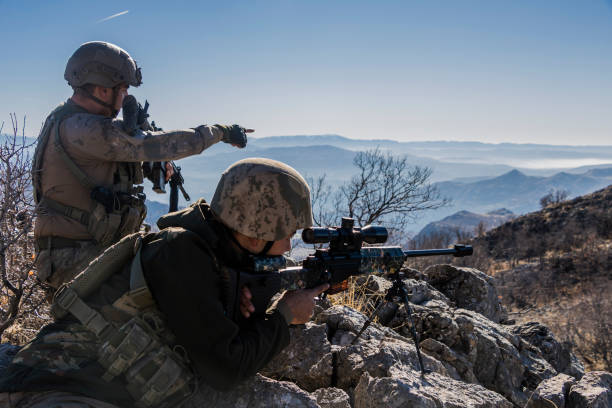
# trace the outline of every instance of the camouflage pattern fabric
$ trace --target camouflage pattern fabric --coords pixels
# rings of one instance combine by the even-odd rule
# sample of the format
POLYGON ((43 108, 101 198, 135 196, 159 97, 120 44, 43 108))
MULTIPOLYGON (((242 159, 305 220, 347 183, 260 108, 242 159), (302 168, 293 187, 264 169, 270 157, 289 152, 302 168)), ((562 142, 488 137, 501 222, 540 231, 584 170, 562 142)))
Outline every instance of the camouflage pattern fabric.
POLYGON ((38 278, 52 287, 56 289, 64 283, 69 281, 79 273, 94 259, 102 253, 103 249, 92 241, 75 241, 76 247, 44 249, 39 251, 35 262, 38 278))
POLYGON ((76 394, 56 391, 49 391, 47 392, 28 392, 6 393, 0 393, 0 406, 4 408, 118 408, 117 406, 95 399, 76 394))
POLYGON ((211 202, 211 208, 216 216, 228 227, 249 237, 272 241, 280 240, 294 233, 299 229, 312 226, 310 191, 308 185, 304 179, 295 169, 281 162, 260 158, 250 158, 236 162, 223 173, 211 202))
MULTIPOLYGON (((190 129, 166 132, 138 131, 136 136, 131 136, 122 130, 122 121, 110 119, 99 115, 80 113, 69 117, 62 122, 60 129, 61 141, 66 152, 75 163, 90 179, 95 185, 113 187, 115 175, 124 163, 139 163, 143 161, 162 161, 175 160, 192 155, 197 154, 221 140, 222 131, 210 126, 200 126, 194 130, 190 129)), ((86 212, 90 211, 92 203, 89 189, 81 184, 64 163, 51 140, 45 148, 40 172, 42 179, 41 195, 76 208, 86 212)), ((38 216, 34 232, 36 237, 56 236, 81 240, 93 239, 86 226, 72 219, 44 208, 38 208, 38 216)))
POLYGON ((40 369, 62 376, 71 371, 78 371, 83 364, 90 363, 93 356, 97 356, 100 344, 96 336, 85 327, 77 323, 67 325, 61 330, 49 331, 44 334, 40 333, 36 338, 21 349, 14 357, 11 364, 40 369))

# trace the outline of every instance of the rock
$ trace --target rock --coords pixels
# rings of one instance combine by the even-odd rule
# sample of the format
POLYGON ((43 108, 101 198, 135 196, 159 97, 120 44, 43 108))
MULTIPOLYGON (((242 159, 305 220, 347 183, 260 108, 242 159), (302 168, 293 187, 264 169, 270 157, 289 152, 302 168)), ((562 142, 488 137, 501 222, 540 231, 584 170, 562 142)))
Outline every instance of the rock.
MULTIPOLYGON (((522 390, 528 370, 524 367, 527 362, 531 362, 534 367, 542 367, 542 372, 537 372, 534 377, 540 376, 544 378, 557 374, 543 359, 536 361, 537 356, 519 352, 520 337, 512 333, 503 326, 486 319, 481 313, 463 309, 454 309, 440 302, 435 302, 432 307, 415 306, 413 319, 424 351, 432 353, 433 357, 440 359, 451 374, 456 372, 465 382, 478 383, 489 389, 500 393, 516 405, 524 406, 529 397, 522 390)), ((410 336, 406 312, 402 305, 389 325, 405 336, 410 336)), ((533 389, 538 384, 532 384, 533 389)))
POLYGON ((543 356, 552 366, 558 372, 567 374, 580 379, 584 373, 584 367, 577 358, 570 350, 569 347, 557 341, 551 331, 545 326, 536 322, 529 322, 524 324, 512 327, 512 332, 539 349, 543 356))
POLYGON ((472 268, 460 267, 456 267, 449 265, 435 265, 428 268, 424 271, 427 282, 445 295, 459 307, 475 311, 481 314, 496 323, 507 319, 507 314, 500 303, 497 291, 493 284, 493 278, 478 270, 472 268))
POLYGON ((371 293, 383 294, 392 286, 391 282, 383 277, 375 275, 369 275, 365 276, 361 275, 356 279, 355 284, 366 289, 371 293))
POLYGON ((426 282, 412 279, 405 279, 403 281, 408 293, 409 301, 414 304, 419 305, 431 300, 437 300, 449 304, 451 303, 450 299, 442 293, 426 282))
MULTIPOLYGON (((414 345, 405 341, 388 338, 378 342, 370 341, 364 341, 354 345, 339 348, 336 354, 336 366, 335 385, 347 391, 356 386, 362 374, 366 372, 375 377, 389 377, 393 371, 410 371, 419 376, 420 370, 418 359, 414 345)), ((422 355, 425 368, 430 371, 446 376, 451 375, 442 363, 427 355, 422 355)))
POLYGON ((425 275, 420 271, 409 267, 403 266, 400 271, 403 274, 404 278, 411 279, 413 279, 423 281, 425 280, 425 275))
POLYGON ((197 408, 204 407, 229 408, 274 407, 287 407, 314 408, 319 407, 314 396, 302 390, 296 385, 290 382, 273 380, 265 377, 257 373, 254 377, 240 384, 235 388, 230 391, 218 391, 213 389, 205 384, 201 384, 195 395, 181 407, 184 408, 197 408))
POLYGON ((326 324, 317 324, 309 322, 305 325, 290 327, 290 344, 265 367, 260 373, 265 376, 276 379, 291 380, 304 389, 310 391, 331 386, 332 362, 331 345, 327 337, 328 333, 326 324))
POLYGON ((473 365, 465 356, 453 350, 446 345, 431 338, 427 338, 420 343, 422 350, 444 364, 444 365, 451 374, 452 378, 461 379, 467 382, 478 384, 478 380, 472 371, 473 365))
POLYGON ((570 387, 576 383, 576 379, 565 374, 561 374, 543 381, 539 385, 530 399, 527 408, 565 408, 568 394, 569 395, 570 387))
POLYGON ((316 398, 317 402, 321 408, 351 408, 349 395, 342 389, 330 387, 331 388, 323 388, 319 389, 311 394, 316 398))
POLYGON ((367 373, 362 374, 354 393, 354 408, 369 408, 420 407, 443 408, 470 407, 513 408, 512 404, 500 395, 475 384, 470 384, 448 378, 435 373, 427 374, 425 378, 421 377, 418 373, 410 371, 394 372, 392 377, 373 377, 367 373))
MULTIPOLYGON (((315 322, 321 324, 327 324, 328 336, 332 344, 341 345, 341 346, 349 344, 360 330, 368 318, 361 313, 349 307, 337 305, 323 311, 315 317, 315 322)), ((407 341, 404 337, 387 327, 381 326, 377 324, 372 324, 359 336, 363 340, 375 340, 379 341, 386 337, 395 338, 403 341, 407 341)))
POLYGON ((601 371, 593 371, 585 373, 578 383, 571 387, 566 406, 569 408, 608 408, 612 407, 612 373, 601 371))
POLYGON ((520 343, 519 350, 522 364, 525 368, 522 384, 526 389, 535 390, 542 381, 552 378, 557 375, 557 371, 544 359, 538 349, 523 341, 520 343))

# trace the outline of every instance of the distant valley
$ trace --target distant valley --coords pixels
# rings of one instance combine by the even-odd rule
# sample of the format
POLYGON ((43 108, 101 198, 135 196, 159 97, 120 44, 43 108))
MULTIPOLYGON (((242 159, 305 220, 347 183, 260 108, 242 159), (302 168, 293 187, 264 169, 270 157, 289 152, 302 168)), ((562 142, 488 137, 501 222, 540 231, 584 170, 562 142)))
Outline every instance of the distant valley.
MULTIPOLYGON (((357 140, 335 135, 318 135, 314 136, 284 136, 251 138, 247 148, 239 150, 220 143, 198 155, 179 160, 177 164, 182 167, 185 180, 185 187, 193 199, 201 197, 210 200, 221 173, 232 163, 246 157, 264 157, 286 162, 305 175, 315 177, 325 174, 329 183, 337 185, 349 180, 355 170, 351 162, 358 151, 377 148, 399 155, 406 155, 411 164, 430 167, 433 171, 431 182, 435 182, 441 193, 453 200, 452 205, 438 210, 422 213, 411 229, 414 235, 427 224, 463 210, 483 214, 503 207, 518 215, 539 209, 539 199, 551 189, 567 190, 572 198, 612 184, 612 146, 561 146, 526 144, 490 144, 475 142, 400 142, 388 140, 357 140), (576 167, 563 167, 575 163, 576 167)), ((167 207, 167 196, 156 194, 149 190, 148 199, 163 202, 167 207)), ((151 215, 157 212, 149 210, 151 215)))

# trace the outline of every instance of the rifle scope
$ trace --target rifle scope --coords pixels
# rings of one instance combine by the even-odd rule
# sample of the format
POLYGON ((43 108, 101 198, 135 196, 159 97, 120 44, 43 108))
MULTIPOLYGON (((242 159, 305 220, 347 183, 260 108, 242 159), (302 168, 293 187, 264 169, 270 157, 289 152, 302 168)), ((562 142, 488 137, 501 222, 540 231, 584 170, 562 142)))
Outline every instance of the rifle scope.
POLYGON ((302 233, 302 240, 308 244, 317 244, 333 242, 356 241, 361 241, 370 244, 378 244, 386 242, 388 236, 388 232, 386 228, 382 226, 369 225, 362 228, 354 228, 354 219, 343 217, 341 227, 321 227, 305 228, 302 233))

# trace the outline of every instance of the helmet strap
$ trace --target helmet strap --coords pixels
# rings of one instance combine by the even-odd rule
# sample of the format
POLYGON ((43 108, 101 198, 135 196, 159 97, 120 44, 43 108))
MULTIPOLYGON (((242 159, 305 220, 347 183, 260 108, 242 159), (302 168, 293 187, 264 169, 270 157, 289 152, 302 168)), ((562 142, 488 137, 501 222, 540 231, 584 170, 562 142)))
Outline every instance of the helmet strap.
POLYGON ((118 96, 117 87, 112 87, 112 102, 114 103, 110 104, 98 98, 86 89, 84 87, 80 87, 81 92, 87 97, 100 105, 105 107, 111 110, 112 117, 116 117, 120 111, 115 108, 115 104, 117 96, 118 96))
POLYGON ((262 250, 256 255, 258 256, 262 256, 266 255, 273 245, 274 243, 274 241, 267 241, 266 244, 262 250))

